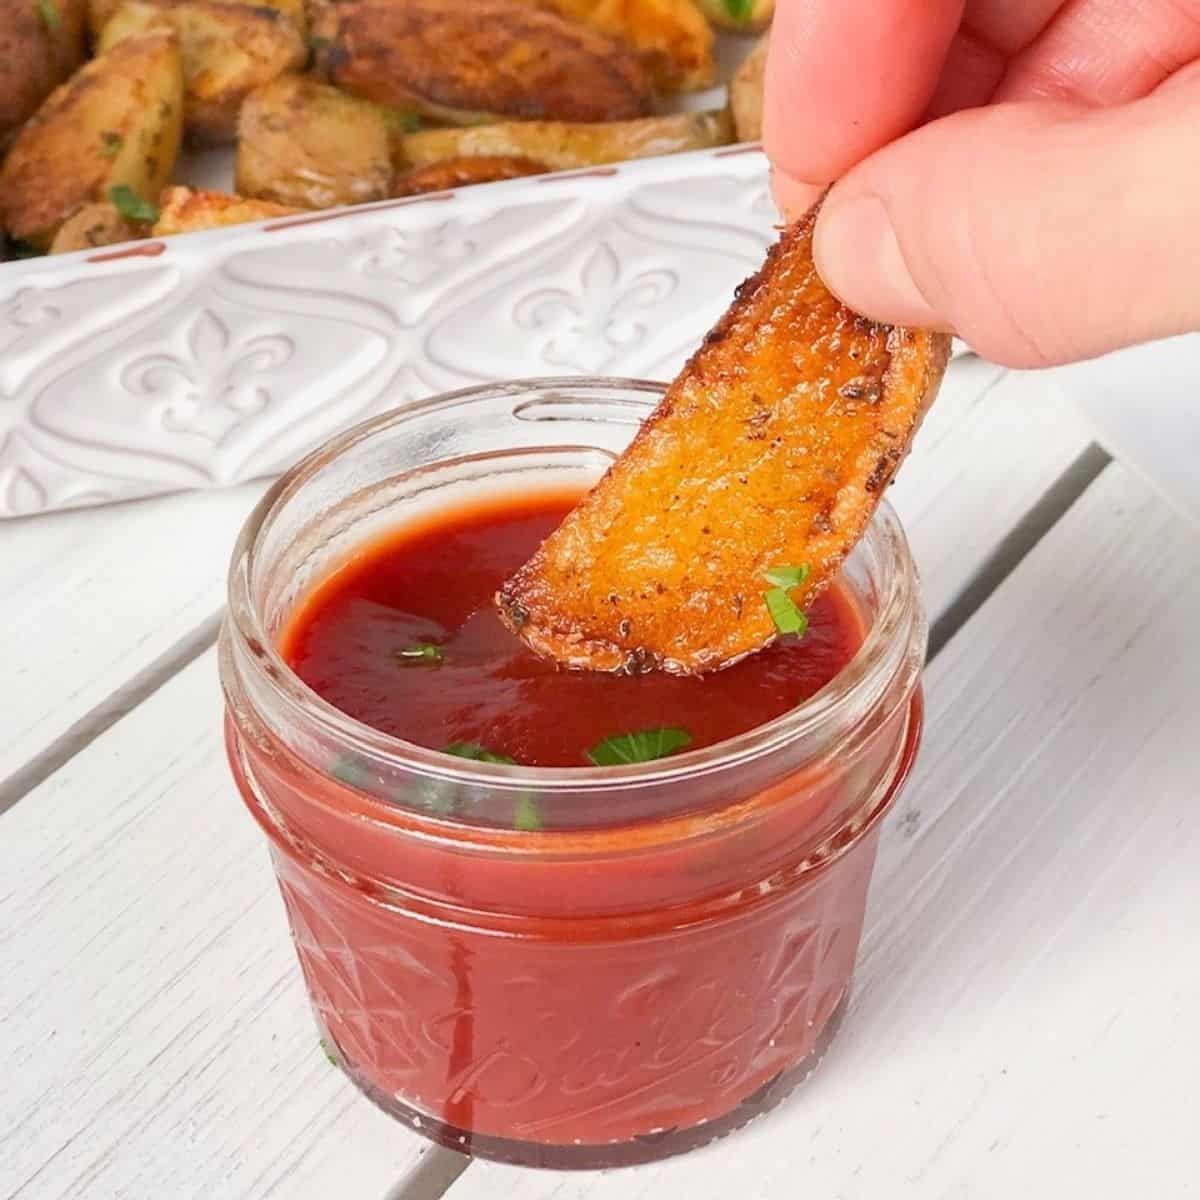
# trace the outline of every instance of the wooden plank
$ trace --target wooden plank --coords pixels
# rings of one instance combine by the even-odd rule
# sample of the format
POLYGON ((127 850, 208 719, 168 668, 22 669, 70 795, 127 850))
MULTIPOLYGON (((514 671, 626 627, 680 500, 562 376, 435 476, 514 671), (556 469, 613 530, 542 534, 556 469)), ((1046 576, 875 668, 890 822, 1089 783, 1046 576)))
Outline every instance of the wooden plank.
POLYGON ((223 601, 225 566, 239 527, 266 487, 257 483, 217 492, 197 492, 0 523, 0 657, 7 690, 0 727, 0 782, 105 702, 116 689, 149 668, 218 610, 223 601))
MULTIPOLYGON (((266 485, 255 484, 226 491, 187 494, 0 524, 0 654, 11 695, 21 697, 0 722, 0 782, 65 737, 64 758, 89 739, 88 721, 116 690, 145 674, 151 684, 177 646, 215 616, 223 600, 226 563, 238 528, 266 485)), ((1086 438, 1072 410, 1052 398, 1036 377, 1009 375, 997 382, 997 369, 972 358, 953 363, 945 387, 891 496, 911 529, 931 610, 940 611, 973 575, 996 544, 1082 449, 1086 438)))
POLYGON ((1200 538, 1129 472, 1112 465, 953 640, 928 673, 929 728, 921 766, 885 833, 852 1005, 839 1040, 817 1078, 774 1113, 714 1147, 665 1164, 602 1175, 532 1174, 475 1162, 447 1194, 449 1200, 623 1200, 830 1197, 1093 1197, 1097 1200, 1196 1195, 1199 1176, 1200 957, 1196 941, 1196 864, 1200 859, 1200 637, 1200 538))
POLYGON ((357 1095, 320 1049, 261 836, 236 797, 223 760, 214 654, 207 653, 0 819, 0 1037, 7 1067, 0 1095, 0 1198, 159 1197, 183 1198, 352 1196, 381 1197, 425 1152, 427 1146, 357 1095))

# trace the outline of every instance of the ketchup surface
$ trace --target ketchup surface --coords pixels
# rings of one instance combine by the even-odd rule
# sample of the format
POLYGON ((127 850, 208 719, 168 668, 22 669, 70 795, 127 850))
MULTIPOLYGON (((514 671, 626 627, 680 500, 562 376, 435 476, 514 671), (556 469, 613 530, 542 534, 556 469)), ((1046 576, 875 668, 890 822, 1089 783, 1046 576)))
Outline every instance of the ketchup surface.
POLYGON ((469 744, 528 766, 588 766, 588 752, 610 736, 663 727, 685 731, 694 750, 748 731, 792 709, 826 685, 852 658, 863 638, 862 624, 849 596, 836 586, 819 597, 808 612, 809 626, 803 638, 785 637, 765 650, 713 675, 685 678, 656 673, 632 676, 564 670, 532 653, 500 623, 492 595, 561 521, 579 496, 544 492, 448 509, 426 523, 404 529, 367 546, 315 590, 297 612, 281 643, 285 659, 313 690, 347 714, 387 734, 434 749, 469 744))

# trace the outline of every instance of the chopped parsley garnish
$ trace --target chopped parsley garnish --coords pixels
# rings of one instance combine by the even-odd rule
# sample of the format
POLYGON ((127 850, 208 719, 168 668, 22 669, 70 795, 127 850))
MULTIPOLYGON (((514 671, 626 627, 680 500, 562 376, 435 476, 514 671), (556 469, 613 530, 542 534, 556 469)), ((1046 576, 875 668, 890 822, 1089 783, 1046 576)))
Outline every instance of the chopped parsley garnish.
POLYGON ((328 1042, 322 1037, 320 1044, 321 1049, 330 1064, 336 1067, 339 1066, 339 1061, 332 1050, 328 1042))
POLYGON ((794 634, 801 635, 807 631, 808 619, 791 598, 785 588, 776 587, 764 592, 763 597, 776 628, 780 634, 794 634))
POLYGON ((397 651, 396 656, 401 665, 407 666, 426 665, 440 665, 444 660, 443 652, 439 647, 431 643, 414 643, 413 645, 397 651))
POLYGON ((307 38, 307 45, 311 54, 315 56, 330 46, 332 43, 330 39, 323 37, 314 35, 307 38))
POLYGON ((683 729, 671 727, 663 727, 617 735, 607 738, 587 752, 587 757, 596 766, 612 766, 645 762, 665 757, 691 744, 693 737, 683 729))
POLYGON ((391 131, 401 133, 414 133, 422 128, 422 120, 420 114, 414 111, 388 108, 384 110, 385 121, 391 131))
POLYGON ((101 153, 107 158, 111 159, 117 157, 124 145, 124 138, 119 132, 102 132, 101 139, 101 153))
POLYGON ((363 761, 354 755, 347 754, 339 757, 330 768, 331 777, 360 790, 366 790, 371 778, 369 770, 363 761))
POLYGON ((516 760, 509 756, 497 754, 476 743, 457 741, 449 744, 443 748, 443 753, 457 757, 487 763, 505 765, 516 765, 516 760))
POLYGON ((724 6, 726 11, 731 18, 739 22, 746 22, 752 17, 754 9, 754 0, 724 0, 724 6))
POLYGON ((766 580, 775 585, 762 595, 779 634, 804 635, 808 626, 808 619, 788 594, 807 580, 812 571, 808 563, 797 566, 783 565, 773 567, 763 572, 766 580))
POLYGON ((53 0, 35 0, 35 4, 38 14, 46 29, 51 32, 57 32, 61 26, 61 18, 58 10, 53 0))
POLYGON ((109 200, 123 217, 131 221, 143 223, 153 223, 158 219, 159 211, 157 207, 137 194, 130 186, 122 184, 110 188, 108 194, 109 200))
POLYGON ((517 830, 526 831, 539 831, 544 827, 540 811, 535 796, 529 793, 523 793, 518 800, 514 815, 514 826, 517 830))
POLYGON ((777 587, 789 590, 801 586, 808 578, 812 571, 808 564, 803 564, 799 566, 778 566, 768 569, 764 574, 767 581, 777 587))

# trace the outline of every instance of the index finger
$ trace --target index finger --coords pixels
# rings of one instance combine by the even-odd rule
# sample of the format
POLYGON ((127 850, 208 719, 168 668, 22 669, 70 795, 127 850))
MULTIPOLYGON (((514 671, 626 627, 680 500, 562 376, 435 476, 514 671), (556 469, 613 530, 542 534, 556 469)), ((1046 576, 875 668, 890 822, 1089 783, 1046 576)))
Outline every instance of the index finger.
POLYGON ((964 0, 779 0, 770 38, 764 98, 764 142, 773 167, 789 181, 818 187, 833 181, 853 165, 917 125, 931 100, 949 47, 963 15, 964 0))

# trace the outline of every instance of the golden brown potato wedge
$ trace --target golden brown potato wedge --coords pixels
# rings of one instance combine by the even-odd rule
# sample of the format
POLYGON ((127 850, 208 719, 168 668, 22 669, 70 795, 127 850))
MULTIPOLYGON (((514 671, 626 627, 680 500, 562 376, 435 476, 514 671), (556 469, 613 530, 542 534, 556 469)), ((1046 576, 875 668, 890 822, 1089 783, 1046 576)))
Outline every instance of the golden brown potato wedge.
POLYGON ((546 165, 528 158, 509 156, 478 156, 449 159, 414 168, 400 175, 393 186, 392 193, 394 197, 401 197, 449 190, 481 183, 494 182, 546 173, 549 169, 546 165))
POLYGON ((413 109, 438 120, 467 124, 502 118, 595 121, 631 118, 648 113, 652 97, 649 79, 637 55, 620 40, 528 5, 522 0, 348 0, 325 9, 313 27, 319 43, 318 66, 335 85, 353 94, 396 109, 413 109))
POLYGON ((712 86, 715 80, 714 37, 711 27, 692 0, 526 0, 532 4, 621 38, 640 54, 658 89, 664 92, 693 91, 712 86))
POLYGON ((58 85, 68 78, 83 61, 86 0, 0 0, 0 149, 58 85))
POLYGON ((99 44, 102 52, 130 36, 138 36, 149 30, 172 29, 179 38, 185 81, 185 128, 191 142, 207 145, 232 141, 241 105, 250 91, 288 72, 299 70, 307 60, 308 48, 296 27, 275 8, 249 6, 217 0, 134 0, 121 6, 106 24, 99 44))
MULTIPOLYGON (((277 10, 290 20, 303 37, 308 33, 308 8, 304 0, 229 0, 245 7, 265 7, 277 10)), ((127 0, 87 0, 88 24, 94 40, 99 40, 107 23, 115 13, 127 0)))
POLYGON ((181 186, 173 186, 165 190, 161 198, 161 210, 152 230, 153 236, 159 237, 207 230, 290 215, 303 210, 265 201, 249 199, 238 195, 210 190, 195 190, 181 186))
POLYGON ((368 202, 389 197, 393 177, 387 121, 377 107, 310 79, 287 75, 253 92, 243 106, 238 132, 235 187, 243 195, 300 208, 315 209, 368 202))
POLYGON ((111 198, 115 186, 147 201, 158 196, 175 163, 181 136, 183 97, 180 57, 174 35, 154 34, 125 41, 91 62, 60 86, 22 129, 0 171, 0 224, 15 237, 43 249, 49 246, 61 224, 86 204, 111 198))
POLYGON ((738 142, 757 141, 762 138, 762 125, 764 78, 768 48, 768 36, 764 36, 734 74, 729 86, 729 100, 738 142))
POLYGON ((556 171, 723 145, 732 141, 732 124, 727 112, 723 111, 676 114, 617 122, 585 123, 551 122, 508 122, 470 128, 425 130, 401 136, 396 147, 397 162, 419 166, 453 158, 481 155, 528 157, 556 171))
POLYGON ((807 566, 809 577, 790 583, 783 596, 801 608, 829 583, 865 529, 939 385, 950 350, 947 336, 880 326, 850 312, 823 286, 812 261, 813 213, 784 232, 761 271, 741 285, 734 303, 689 362, 626 452, 496 597, 504 620, 537 652, 578 668, 696 673, 719 669, 768 644, 778 633, 765 595, 775 585, 767 573, 807 566))
POLYGON ((775 0, 695 0, 699 7, 710 22, 719 28, 739 32, 750 32, 763 30, 770 24, 774 14, 775 0))
POLYGON ((59 229, 50 246, 49 253, 53 255, 108 246, 146 238, 150 229, 145 223, 133 221, 125 216, 111 203, 99 202, 86 205, 65 221, 59 229))

